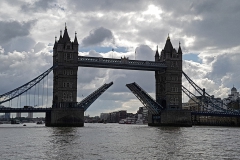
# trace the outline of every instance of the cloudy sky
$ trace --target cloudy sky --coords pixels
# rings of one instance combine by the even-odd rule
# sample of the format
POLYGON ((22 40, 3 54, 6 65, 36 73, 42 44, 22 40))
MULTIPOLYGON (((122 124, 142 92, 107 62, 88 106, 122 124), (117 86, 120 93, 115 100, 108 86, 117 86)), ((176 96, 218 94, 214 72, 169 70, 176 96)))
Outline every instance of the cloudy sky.
MULTIPOLYGON (((119 1, 107 0, 67 0, 46 0, 42 1, 34 0, 0 0, 0 81, 0 94, 10 91, 31 80, 52 66, 52 52, 55 36, 59 38, 60 30, 64 30, 66 21, 69 35, 73 41, 76 30, 79 44, 79 55, 90 56, 98 56, 118 58, 125 56, 131 59, 148 60, 153 60, 157 44, 162 50, 169 34, 173 46, 177 49, 180 41, 184 56, 183 71, 200 86, 206 88, 207 92, 221 98, 227 97, 233 85, 239 90, 240 86, 239 62, 240 58, 240 4, 239 0, 220 0, 216 1, 210 0, 183 0, 179 1, 167 0, 123 0, 119 1)), ((91 105, 86 114, 93 116, 98 115, 103 112, 122 110, 135 113, 142 104, 138 100, 125 85, 129 83, 136 82, 151 95, 155 98, 155 81, 153 72, 89 68, 79 68, 78 75, 78 101, 80 101, 103 84, 113 81, 113 85, 97 100, 91 105)), ((41 95, 38 103, 34 103, 32 99, 29 105, 50 106, 52 97, 52 73, 44 83, 48 89, 43 90, 44 99, 42 104, 41 95)), ((33 91, 21 96, 21 104, 25 103, 33 91)), ((6 106, 19 106, 19 99, 9 103, 2 104, 6 106)), ((183 78, 183 85, 190 87, 183 78)), ((183 97, 183 101, 187 101, 187 97, 183 97)))

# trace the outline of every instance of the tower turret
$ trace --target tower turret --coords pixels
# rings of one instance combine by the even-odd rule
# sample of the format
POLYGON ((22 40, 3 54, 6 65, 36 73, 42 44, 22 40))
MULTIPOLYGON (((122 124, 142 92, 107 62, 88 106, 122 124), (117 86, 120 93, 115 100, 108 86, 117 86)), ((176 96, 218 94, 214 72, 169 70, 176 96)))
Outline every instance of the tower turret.
POLYGON ((75 35, 74 44, 78 44, 77 35, 76 37, 77 33, 75 31, 75 35))
POLYGON ((155 55, 155 61, 159 61, 159 56, 158 47, 157 45, 157 49, 155 55))
POLYGON ((164 51, 167 53, 171 53, 173 51, 173 47, 171 42, 170 39, 169 34, 168 36, 165 44, 164 51))
POLYGON ((70 42, 70 38, 68 34, 67 29, 66 22, 65 24, 65 28, 63 37, 63 41, 64 43, 69 42, 70 42))
POLYGON ((178 54, 182 54, 182 50, 180 44, 182 43, 179 42, 178 54))

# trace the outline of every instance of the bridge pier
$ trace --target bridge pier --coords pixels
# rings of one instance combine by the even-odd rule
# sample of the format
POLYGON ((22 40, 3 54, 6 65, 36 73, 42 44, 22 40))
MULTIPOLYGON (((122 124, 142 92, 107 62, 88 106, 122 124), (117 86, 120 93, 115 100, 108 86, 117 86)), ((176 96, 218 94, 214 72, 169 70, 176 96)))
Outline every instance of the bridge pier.
POLYGON ((150 126, 166 126, 183 127, 192 127, 191 112, 187 110, 165 110, 161 112, 159 117, 161 118, 159 120, 155 120, 156 118, 156 116, 150 114, 149 116, 149 120, 150 120, 148 124, 150 126))
POLYGON ((53 108, 51 112, 48 112, 46 113, 45 124, 47 127, 83 127, 84 125, 84 110, 81 108, 53 108))
POLYGON ((203 115, 205 116, 197 115, 192 115, 192 121, 193 125, 197 125, 202 126, 200 125, 211 126, 231 126, 240 127, 240 117, 233 117, 225 116, 223 115, 222 117, 216 116, 209 116, 203 115))

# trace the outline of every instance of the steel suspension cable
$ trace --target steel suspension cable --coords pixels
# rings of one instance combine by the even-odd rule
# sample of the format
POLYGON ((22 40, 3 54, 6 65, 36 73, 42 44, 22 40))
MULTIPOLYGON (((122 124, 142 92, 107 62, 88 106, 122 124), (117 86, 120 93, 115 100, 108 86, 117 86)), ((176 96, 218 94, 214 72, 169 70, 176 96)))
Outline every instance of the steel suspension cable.
POLYGON ((41 83, 38 83, 38 107, 39 105, 39 84, 41 83))
POLYGON ((42 89, 42 108, 43 106, 43 101, 44 89, 44 78, 42 81, 43 84, 42 89))
POLYGON ((20 96, 20 109, 21 107, 21 94, 20 96))
POLYGON ((27 106, 27 92, 29 91, 26 91, 26 101, 25 105, 27 106))
POLYGON ((17 98, 17 108, 18 108, 19 96, 17 98))
POLYGON ((37 77, 23 85, 13 90, 8 92, 1 95, 0 96, 0 101, 1 99, 0 104, 1 104, 15 98, 20 95, 24 93, 38 83, 45 77, 56 67, 58 66, 53 66, 46 71, 37 77))
POLYGON ((36 94, 35 96, 36 92, 36 84, 34 87, 34 108, 35 106, 35 98, 36 94))
POLYGON ((31 88, 29 91, 29 106, 31 106, 30 103, 30 97, 31 93, 30 95, 31 91, 31 88))
POLYGON ((47 76, 47 98, 46 107, 47 109, 48 99, 48 74, 47 76))

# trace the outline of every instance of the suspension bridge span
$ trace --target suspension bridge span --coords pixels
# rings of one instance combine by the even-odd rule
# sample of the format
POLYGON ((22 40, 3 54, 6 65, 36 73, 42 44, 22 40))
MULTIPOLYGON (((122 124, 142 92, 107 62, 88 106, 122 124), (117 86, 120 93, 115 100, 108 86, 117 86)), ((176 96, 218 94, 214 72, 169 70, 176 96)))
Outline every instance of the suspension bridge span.
MULTIPOLYGON (((53 71, 53 92, 52 105, 44 107, 32 107, 26 106, 18 108, 16 107, 4 107, 0 108, 0 113, 15 112, 46 112, 46 126, 84 126, 84 113, 94 101, 110 87, 113 83, 104 84, 80 102, 77 102, 77 77, 78 67, 86 67, 107 68, 132 70, 153 71, 155 72, 155 78, 156 96, 154 100, 148 93, 135 82, 126 85, 130 90, 141 102, 148 110, 148 121, 149 125, 163 126, 167 125, 174 126, 191 126, 194 124, 199 124, 201 116, 205 117, 209 116, 222 117, 231 117, 231 122, 235 125, 240 125, 240 114, 238 110, 234 110, 227 107, 224 104, 218 105, 222 102, 217 102, 209 94, 190 79, 182 70, 182 52, 180 44, 178 50, 173 47, 169 37, 167 39, 164 48, 159 52, 157 47, 155 57, 155 61, 130 60, 127 56, 120 59, 97 57, 78 56, 78 42, 76 34, 75 35, 74 41, 70 41, 66 25, 65 27, 64 33, 60 32, 60 39, 55 39, 55 43, 53 49, 53 66, 43 73, 29 82, 9 92, 0 95, 0 104, 10 102, 14 99, 18 98, 18 103, 21 107, 21 95, 30 93, 33 88, 39 88, 40 81, 44 83, 44 78, 48 77, 49 73, 53 71), (191 99, 204 109, 200 111, 182 110, 182 93, 184 93, 191 99), (193 87, 198 96, 182 85, 182 78, 185 78, 189 84, 193 87)), ((35 103, 35 96, 34 98, 34 105, 35 103)))

